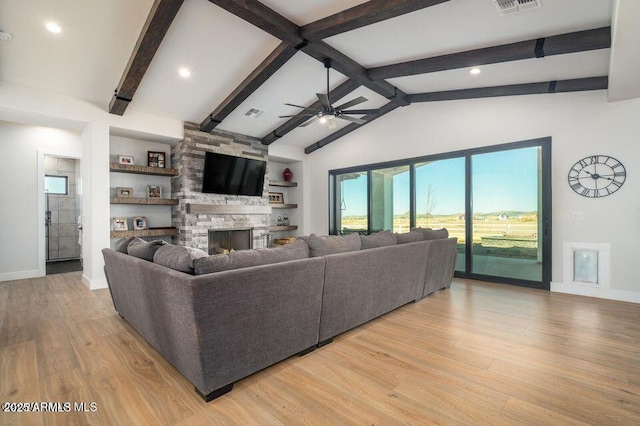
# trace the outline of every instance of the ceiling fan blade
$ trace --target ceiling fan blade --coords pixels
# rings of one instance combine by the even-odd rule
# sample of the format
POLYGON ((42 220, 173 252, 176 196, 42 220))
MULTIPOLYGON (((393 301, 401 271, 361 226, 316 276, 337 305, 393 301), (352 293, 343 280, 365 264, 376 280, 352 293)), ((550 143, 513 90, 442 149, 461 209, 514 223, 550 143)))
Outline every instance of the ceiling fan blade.
POLYGON ((284 105, 291 106, 307 110, 315 111, 315 109, 310 108, 302 106, 289 103, 285 103, 284 105))
POLYGON ((359 97, 354 99, 343 104, 339 106, 335 107, 335 109, 339 110, 351 107, 362 103, 367 101, 367 98, 361 96, 359 97))
POLYGON ((328 95, 326 94, 317 93, 317 96, 322 105, 325 110, 331 110, 331 106, 329 102, 328 95))
POLYGON ((310 116, 308 117, 315 115, 314 113, 309 113, 307 114, 303 114, 291 115, 277 116, 280 118, 288 118, 299 117, 310 116))
POLYGON ((375 114, 379 113, 379 109, 362 109, 360 110, 343 110, 339 112, 342 114, 354 114, 358 115, 375 114))
POLYGON ((352 122, 358 124, 364 124, 368 121, 362 119, 340 115, 337 115, 336 118, 352 122))
POLYGON ((305 127, 311 124, 320 118, 316 115, 316 116, 304 123, 299 126, 300 127, 305 127))

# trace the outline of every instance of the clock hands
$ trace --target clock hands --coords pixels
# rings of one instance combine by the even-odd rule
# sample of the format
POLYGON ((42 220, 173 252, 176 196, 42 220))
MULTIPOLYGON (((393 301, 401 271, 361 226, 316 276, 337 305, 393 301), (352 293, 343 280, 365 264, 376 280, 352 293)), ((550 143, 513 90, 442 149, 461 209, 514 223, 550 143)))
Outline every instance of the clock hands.
MULTIPOLYGON (((602 179, 606 179, 611 181, 615 180, 607 176, 609 175, 601 175, 597 173, 592 173, 586 170, 581 170, 583 171, 593 178, 595 180, 602 178, 602 179)), ((594 170, 595 172, 595 167, 594 170)))

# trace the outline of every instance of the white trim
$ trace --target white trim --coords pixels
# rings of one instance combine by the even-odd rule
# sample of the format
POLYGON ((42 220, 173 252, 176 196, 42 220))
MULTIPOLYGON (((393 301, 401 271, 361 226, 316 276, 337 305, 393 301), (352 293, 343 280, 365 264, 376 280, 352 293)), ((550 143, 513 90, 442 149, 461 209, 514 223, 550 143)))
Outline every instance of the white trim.
POLYGON ((87 276, 83 274, 82 277, 82 283, 86 286, 91 290, 95 290, 108 288, 108 284, 106 280, 107 279, 90 280, 87 276))
POLYGON ((43 276, 39 270, 28 270, 26 271, 20 271, 4 273, 0 273, 0 282, 26 279, 35 278, 43 276))
POLYGON ((563 283, 556 283, 552 282, 550 291, 555 292, 606 299, 636 303, 640 303, 640 292, 624 290, 619 290, 608 288, 599 288, 593 287, 568 285, 563 283))
MULTIPOLYGON (((46 275, 46 228, 44 218, 45 206, 46 206, 44 185, 45 167, 45 155, 80 160, 82 159, 82 154, 74 151, 58 151, 46 149, 38 149, 37 180, 38 190, 37 207, 38 227, 38 240, 37 244, 38 262, 38 276, 42 277, 46 275)), ((82 161, 80 161, 80 167, 82 170, 82 161)))

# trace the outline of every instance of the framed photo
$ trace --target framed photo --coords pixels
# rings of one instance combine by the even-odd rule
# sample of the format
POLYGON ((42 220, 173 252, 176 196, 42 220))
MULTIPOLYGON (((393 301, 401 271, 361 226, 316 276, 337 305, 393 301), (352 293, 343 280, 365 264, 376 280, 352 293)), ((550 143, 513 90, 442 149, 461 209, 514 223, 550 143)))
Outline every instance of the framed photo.
POLYGON ((118 163, 121 164, 133 165, 134 161, 134 157, 132 156, 118 155, 118 163))
POLYGON ((147 186, 148 192, 148 198, 162 198, 162 189, 160 185, 149 185, 147 186))
POLYGON ((147 165, 150 167, 157 167, 164 168, 166 165, 166 154, 163 152, 152 151, 148 151, 148 158, 147 165))
POLYGON ((133 220, 133 226, 134 230, 143 230, 147 229, 147 222, 146 217, 134 217, 133 220))
POLYGON ((123 187, 122 187, 117 187, 116 190, 116 196, 120 198, 134 197, 133 188, 123 187))
POLYGON ((284 200, 283 193, 279 192, 269 192, 269 203, 272 204, 284 204, 284 200))
POLYGON ((115 231, 119 231, 128 230, 128 226, 127 219, 126 217, 113 217, 112 222, 113 220, 113 230, 115 231))

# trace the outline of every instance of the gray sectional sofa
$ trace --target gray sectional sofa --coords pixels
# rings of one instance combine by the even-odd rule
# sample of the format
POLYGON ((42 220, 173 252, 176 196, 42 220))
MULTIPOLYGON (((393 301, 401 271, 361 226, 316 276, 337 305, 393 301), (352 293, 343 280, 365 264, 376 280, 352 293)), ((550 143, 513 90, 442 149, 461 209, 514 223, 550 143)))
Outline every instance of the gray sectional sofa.
POLYGON ((410 238, 386 232, 363 238, 357 235, 320 237, 312 235, 280 248, 251 250, 211 256, 198 250, 156 242, 126 241, 114 250, 104 248, 105 271, 115 308, 122 317, 190 381, 206 402, 231 390, 234 382, 296 354, 304 354, 331 341, 335 336, 410 302, 418 301, 434 291, 448 287, 452 280, 456 254, 456 238, 416 240, 418 230, 413 230, 410 238))

